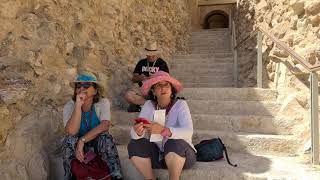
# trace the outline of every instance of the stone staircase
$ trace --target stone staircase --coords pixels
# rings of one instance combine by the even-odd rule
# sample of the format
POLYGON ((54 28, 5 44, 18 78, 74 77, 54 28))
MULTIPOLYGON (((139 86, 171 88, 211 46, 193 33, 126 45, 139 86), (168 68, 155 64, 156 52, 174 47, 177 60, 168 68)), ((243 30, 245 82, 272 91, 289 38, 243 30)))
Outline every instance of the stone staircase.
MULTIPOLYGON (((193 32, 190 44, 191 54, 175 56, 173 62, 170 63, 170 70, 172 75, 183 82, 185 88, 179 96, 184 96, 187 100, 193 118, 194 128, 193 143, 197 144, 202 140, 220 136, 228 148, 231 161, 238 164, 238 167, 229 166, 225 160, 216 161, 207 163, 199 162, 191 169, 183 171, 181 179, 186 180, 208 180, 225 179, 229 180, 250 179, 320 179, 319 171, 315 171, 297 156, 298 151, 301 144, 294 136, 291 130, 294 126, 287 117, 277 116, 281 105, 277 100, 278 92, 270 89, 244 88, 233 88, 233 78, 232 69, 233 65, 232 54, 230 50, 230 33, 228 29, 208 30, 193 32)), ((133 124, 131 120, 138 116, 138 113, 129 113, 119 110, 112 110, 112 119, 115 125, 110 131, 118 145, 118 150, 121 158, 122 168, 126 180, 138 180, 143 179, 135 169, 128 158, 126 146, 130 139, 129 130, 133 124)), ((53 161, 52 170, 54 179, 60 179, 63 169, 61 169, 62 161, 57 156, 53 161)), ((168 170, 154 170, 155 176, 162 180, 168 179, 168 170)))
MULTIPOLYGON (((175 77, 183 83, 185 88, 179 96, 183 96, 186 98, 191 111, 194 124, 193 144, 197 144, 201 140, 215 137, 219 137, 223 140, 230 152, 230 157, 233 162, 238 163, 238 167, 230 167, 225 160, 206 163, 197 163, 195 167, 189 170, 185 170, 182 175, 181 179, 265 179, 307 179, 320 178, 319 174, 315 172, 306 173, 304 172, 311 169, 302 163, 298 163, 297 153, 301 144, 294 136, 290 130, 294 127, 294 124, 290 124, 290 119, 277 115, 281 105, 277 101, 278 91, 268 89, 246 88, 233 88, 233 57, 230 47, 230 33, 228 29, 220 30, 207 30, 192 33, 190 44, 191 54, 185 55, 176 55, 170 65, 170 69, 171 75, 175 77)), ((122 159, 123 169, 126 179, 142 179, 130 162, 127 157, 126 144, 130 139, 129 135, 129 130, 132 124, 131 120, 139 115, 137 114, 131 114, 118 111, 113 111, 113 118, 116 122, 115 128, 111 129, 116 142, 125 146, 118 146, 122 159)), ((156 176, 161 179, 168 179, 168 172, 165 170, 154 170, 156 176)))

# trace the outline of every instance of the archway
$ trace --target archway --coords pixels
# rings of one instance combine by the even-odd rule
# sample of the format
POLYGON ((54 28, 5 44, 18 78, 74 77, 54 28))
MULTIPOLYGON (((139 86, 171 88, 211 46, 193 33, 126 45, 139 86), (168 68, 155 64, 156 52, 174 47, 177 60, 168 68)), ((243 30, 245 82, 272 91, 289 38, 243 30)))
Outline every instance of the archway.
POLYGON ((228 14, 223 11, 219 10, 215 10, 207 14, 204 20, 203 27, 205 29, 222 28, 228 28, 229 26, 229 18, 228 14))

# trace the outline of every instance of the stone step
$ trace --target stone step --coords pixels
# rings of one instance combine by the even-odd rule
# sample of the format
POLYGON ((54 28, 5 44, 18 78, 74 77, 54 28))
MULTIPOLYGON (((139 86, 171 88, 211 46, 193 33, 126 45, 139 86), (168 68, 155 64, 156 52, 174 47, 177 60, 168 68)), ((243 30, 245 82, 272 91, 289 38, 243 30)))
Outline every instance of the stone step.
MULTIPOLYGON (((295 180, 306 179, 314 180, 320 178, 320 172, 309 165, 307 165, 300 163, 300 159, 296 157, 290 157, 282 156, 241 153, 230 152, 229 155, 231 162, 239 165, 236 167, 229 166, 226 159, 210 162, 197 162, 191 169, 183 170, 180 179, 183 180, 223 180, 221 179, 230 180, 275 180, 286 179, 295 180)), ((143 178, 135 168, 130 160, 129 161, 127 150, 125 146, 118 146, 119 156, 120 156, 124 179, 129 180, 141 180, 143 178)), ((153 171, 156 178, 160 180, 168 180, 169 178, 168 170, 162 169, 154 169, 153 171)))
POLYGON ((195 34, 200 33, 211 33, 226 32, 230 32, 230 29, 228 28, 216 28, 214 29, 200 29, 194 30, 191 32, 192 34, 195 33, 195 34))
POLYGON ((195 130, 193 136, 193 143, 196 144, 205 139, 210 139, 216 137, 220 137, 228 149, 235 152, 263 153, 268 154, 281 154, 294 155, 298 152, 300 143, 295 136, 289 135, 280 135, 260 134, 237 132, 224 131, 202 130, 195 130))
MULTIPOLYGON (((248 115, 250 116, 232 115, 225 115, 203 114, 191 114, 194 126, 194 129, 201 130, 216 130, 234 132, 260 133, 263 134, 275 134, 290 135, 290 131, 292 130, 294 123, 289 122, 293 122, 284 118, 268 116, 248 115)), ((122 111, 117 111, 112 114, 113 124, 123 126, 128 126, 132 125, 132 120, 138 117, 139 113, 129 113, 122 111)))
POLYGON ((222 51, 230 51, 231 49, 229 45, 225 44, 225 45, 216 44, 212 44, 210 45, 206 45, 209 47, 190 47, 188 48, 189 52, 194 53, 195 53, 196 55, 197 51, 205 53, 211 53, 211 51, 217 52, 222 51))
POLYGON ((215 39, 209 40, 195 39, 191 39, 188 43, 188 47, 206 47, 204 46, 210 47, 212 45, 230 45, 231 41, 230 42, 229 38, 224 38, 222 39, 215 39))
POLYGON ((206 37, 201 38, 199 37, 195 38, 191 38, 189 41, 189 45, 198 44, 214 44, 221 43, 221 45, 228 44, 230 44, 231 40, 230 41, 230 37, 226 36, 223 36, 219 37, 214 37, 210 38, 206 37))
POLYGON ((202 53, 201 55, 201 53, 195 54, 177 55, 173 56, 173 59, 178 59, 182 58, 191 59, 210 58, 233 58, 233 56, 232 52, 228 51, 224 51, 222 52, 218 52, 206 54, 202 53))
POLYGON ((189 48, 191 46, 202 46, 206 45, 211 46, 220 46, 218 45, 223 46, 230 45, 231 42, 230 42, 229 38, 222 38, 212 39, 208 39, 202 38, 204 39, 199 38, 195 39, 190 39, 188 43, 189 48))
MULTIPOLYGON (((274 154, 282 154, 293 155, 298 153, 300 143, 297 138, 291 135, 278 135, 262 134, 258 134, 238 132, 223 131, 207 130, 200 130, 194 129, 193 139, 193 143, 196 144, 203 140, 212 138, 216 137, 220 137, 228 149, 235 152, 263 153, 274 154)), ((132 126, 114 126, 110 131, 113 136, 116 143, 122 145, 126 145, 130 140, 130 130, 132 126)))
POLYGON ((213 75, 217 73, 225 73, 232 74, 233 72, 233 63, 176 63, 172 64, 169 64, 170 70, 170 74, 173 76, 179 75, 184 76, 196 75, 198 76, 209 75, 213 75), (191 73, 196 73, 194 74, 189 74, 191 73))
MULTIPOLYGON (((180 180, 202 180, 217 179, 240 180, 259 180, 282 179, 288 179, 295 180, 306 179, 311 180, 320 179, 320 175, 319 170, 311 167, 303 162, 307 160, 297 157, 278 156, 272 155, 254 154, 231 152, 229 150, 229 157, 231 162, 237 164, 237 167, 233 167, 227 164, 226 158, 211 162, 197 162, 191 169, 183 170, 180 180)), ((143 178, 135 168, 129 159, 126 145, 119 145, 117 148, 120 159, 122 172, 125 180, 141 180, 143 178)), ((64 171, 63 167, 62 154, 49 154, 50 169, 49 180, 58 180, 63 179, 64 171)), ((169 179, 167 170, 161 169, 154 169, 153 171, 156 178, 160 180, 165 180, 169 179)))
POLYGON ((231 41, 230 38, 230 36, 226 35, 217 35, 215 36, 192 36, 189 40, 188 42, 191 43, 204 43, 221 42, 226 42, 224 43, 231 41))
POLYGON ((273 101, 226 101, 204 100, 187 100, 191 113, 200 114, 205 114, 228 115, 255 115, 272 116, 276 115, 280 108, 280 104, 278 104, 273 101))
POLYGON ((230 36, 222 35, 220 36, 201 36, 191 37, 188 41, 189 45, 192 44, 198 44, 196 43, 203 44, 207 44, 219 42, 221 43, 225 42, 226 43, 230 41, 231 42, 230 36))
POLYGON ((215 53, 217 51, 226 50, 230 50, 230 47, 223 47, 219 48, 210 50, 191 50, 191 53, 197 54, 206 53, 210 54, 211 53, 215 53))
POLYGON ((219 58, 213 57, 211 58, 176 58, 171 61, 170 60, 170 64, 174 64, 173 65, 178 64, 182 64, 199 63, 203 63, 207 64, 216 63, 233 63, 233 58, 231 57, 219 58))
POLYGON ((191 34, 191 38, 207 38, 205 37, 210 38, 219 38, 224 37, 228 37, 232 36, 228 33, 223 32, 221 33, 203 33, 191 34))
POLYGON ((216 50, 228 48, 230 47, 230 45, 226 43, 223 44, 219 43, 212 43, 208 44, 204 44, 190 45, 189 45, 188 49, 192 51, 193 50, 216 50))
POLYGON ((226 40, 221 40, 221 41, 205 42, 200 42, 202 41, 196 42, 191 42, 188 44, 188 48, 191 50, 196 49, 221 49, 226 47, 230 47, 230 43, 226 42, 226 40))
POLYGON ((246 115, 245 116, 241 115, 222 115, 200 114, 192 114, 193 123, 194 125, 194 129, 209 130, 219 131, 234 132, 241 132, 252 133, 280 135, 291 135, 291 131, 294 124, 289 122, 291 121, 283 118, 278 118, 270 116, 246 115))
POLYGON ((220 38, 231 37, 230 34, 226 33, 207 33, 205 34, 193 34, 191 35, 191 39, 202 38, 200 39, 205 38, 212 39, 216 38, 220 38))
POLYGON ((194 40, 199 39, 204 40, 208 40, 223 39, 227 39, 227 38, 229 39, 231 37, 230 34, 226 33, 218 33, 214 34, 203 34, 191 35, 191 38, 189 39, 194 40))
POLYGON ((210 50, 219 49, 219 48, 221 49, 223 47, 230 47, 229 44, 225 43, 226 44, 215 43, 212 43, 208 44, 196 44, 198 45, 192 44, 188 46, 190 47, 187 47, 191 50, 210 50))
MULTIPOLYGON (((178 76, 189 76, 195 74, 196 74, 199 76, 214 76, 218 74, 219 75, 223 74, 227 75, 228 74, 233 73, 233 65, 219 68, 215 67, 211 68, 203 68, 199 69, 190 67, 191 66, 182 67, 170 66, 171 71, 170 72, 171 76, 175 77, 178 76)), ((195 65, 194 67, 196 67, 195 65)))
POLYGON ((229 35, 230 37, 230 33, 225 31, 221 31, 219 32, 196 32, 198 33, 192 32, 191 35, 192 37, 196 37, 201 36, 199 37, 206 36, 214 36, 229 35))
POLYGON ((211 77, 211 75, 199 76, 194 76, 190 75, 184 76, 175 76, 175 78, 183 83, 192 82, 207 83, 220 81, 221 82, 227 81, 231 81, 233 80, 233 76, 232 73, 227 73, 227 72, 223 74, 219 73, 213 73, 211 77))
POLYGON ((277 95, 278 94, 276 90, 265 89, 257 88, 184 88, 182 92, 179 95, 183 96, 190 100, 208 100, 231 101, 276 101, 277 95))
POLYGON ((222 35, 229 35, 231 34, 227 31, 206 31, 202 32, 191 32, 191 36, 193 37, 194 36, 204 36, 209 35, 207 36, 222 35))
MULTIPOLYGON (((233 82, 233 80, 231 76, 220 76, 216 77, 210 79, 212 80, 202 79, 198 80, 190 79, 183 79, 180 77, 176 77, 186 88, 190 88, 190 83, 196 83, 197 85, 201 84, 200 85, 208 83, 212 85, 209 85, 209 87, 216 86, 214 87, 219 87, 216 85, 227 85, 233 82)), ((196 86, 200 88, 202 87, 200 86, 196 86)), ((224 87, 226 86, 221 86, 224 87)))
POLYGON ((171 67, 172 71, 174 70, 172 69, 176 69, 183 72, 183 70, 193 68, 193 69, 197 68, 197 70, 201 71, 203 68, 206 72, 208 69, 215 68, 230 68, 232 66, 233 68, 233 63, 218 63, 220 62, 214 63, 199 63, 195 62, 191 63, 182 63, 178 62, 180 63, 173 63, 171 67))
POLYGON ((208 47, 211 46, 220 46, 218 45, 223 46, 230 45, 231 42, 230 42, 229 38, 220 38, 212 39, 208 39, 202 38, 204 39, 198 38, 196 39, 190 39, 188 43, 189 48, 191 45, 192 47, 199 46, 203 46, 207 45, 208 47))
POLYGON ((203 83, 198 83, 200 82, 193 83, 189 82, 185 83, 183 83, 183 86, 186 88, 216 88, 229 87, 233 87, 233 83, 234 83, 233 81, 229 81, 227 82, 219 82, 203 83))
POLYGON ((228 46, 229 48, 230 44, 229 40, 225 39, 221 39, 221 40, 204 41, 200 40, 194 41, 190 41, 188 44, 188 48, 195 48, 200 47, 198 48, 205 47, 215 47, 215 48, 219 47, 223 46, 221 47, 228 46))
POLYGON ((230 33, 226 32, 212 32, 214 33, 210 32, 206 32, 204 33, 191 33, 191 37, 212 37, 227 36, 231 36, 230 33))

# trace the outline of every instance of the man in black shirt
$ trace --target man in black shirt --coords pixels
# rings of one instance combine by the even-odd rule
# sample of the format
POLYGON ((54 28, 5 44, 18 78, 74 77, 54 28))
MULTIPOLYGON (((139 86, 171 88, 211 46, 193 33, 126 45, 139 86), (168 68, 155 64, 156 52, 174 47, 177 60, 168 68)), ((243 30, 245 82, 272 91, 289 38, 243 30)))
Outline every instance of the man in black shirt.
POLYGON ((146 80, 150 78, 155 72, 160 71, 158 70, 164 71, 169 73, 169 69, 166 62, 162 59, 157 56, 161 51, 157 48, 157 44, 155 42, 151 43, 148 43, 146 47, 142 50, 145 55, 148 56, 144 59, 141 59, 137 64, 134 70, 132 79, 133 85, 125 94, 125 98, 130 104, 129 108, 128 109, 129 112, 134 112, 139 111, 140 107, 140 106, 144 104, 146 100, 141 94, 140 88, 142 85, 144 80, 146 80))

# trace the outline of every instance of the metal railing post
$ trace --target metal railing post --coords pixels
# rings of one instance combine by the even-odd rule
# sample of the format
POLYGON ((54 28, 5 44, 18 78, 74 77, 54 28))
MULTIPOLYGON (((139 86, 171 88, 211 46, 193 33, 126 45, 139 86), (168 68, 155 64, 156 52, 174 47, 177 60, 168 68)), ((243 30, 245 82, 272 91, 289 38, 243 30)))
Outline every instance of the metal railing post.
POLYGON ((311 72, 310 75, 310 82, 311 96, 310 101, 311 99, 311 106, 310 110, 311 114, 311 128, 312 156, 312 162, 314 165, 318 165, 319 163, 319 126, 318 107, 318 76, 316 72, 311 72))
POLYGON ((233 72, 234 74, 234 86, 237 87, 238 87, 238 62, 237 53, 237 49, 235 49, 233 55, 234 53, 234 65, 233 63, 234 68, 233 66, 234 72, 233 72))
POLYGON ((257 42, 258 47, 257 54, 257 86, 258 88, 262 88, 262 35, 261 31, 258 31, 257 42))
POLYGON ((233 58, 234 62, 233 63, 233 68, 234 82, 234 86, 237 87, 238 87, 238 60, 237 49, 235 48, 236 42, 235 24, 233 20, 232 27, 232 41, 233 45, 232 43, 233 49, 232 47, 234 57, 233 58))
POLYGON ((275 78, 274 77, 275 85, 276 89, 278 89, 279 82, 279 78, 281 73, 280 68, 280 63, 276 63, 275 78))

